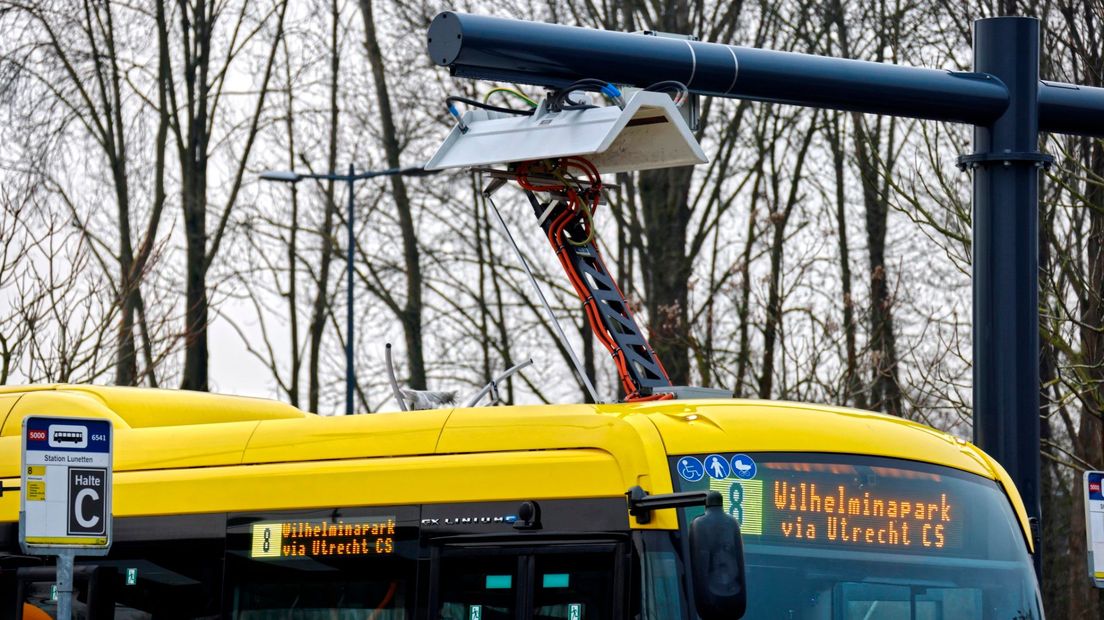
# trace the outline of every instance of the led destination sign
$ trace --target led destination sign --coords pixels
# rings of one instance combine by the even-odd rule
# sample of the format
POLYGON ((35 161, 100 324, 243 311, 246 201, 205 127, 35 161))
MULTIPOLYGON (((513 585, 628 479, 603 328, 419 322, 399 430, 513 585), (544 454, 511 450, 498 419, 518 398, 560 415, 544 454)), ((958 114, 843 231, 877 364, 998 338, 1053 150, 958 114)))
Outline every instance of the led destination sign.
POLYGON ((766 521, 774 529, 764 534, 809 541, 821 540, 869 546, 946 548, 957 511, 945 492, 929 499, 912 496, 909 500, 899 496, 874 493, 845 484, 819 484, 815 482, 775 480, 771 482, 770 505, 765 507, 769 517, 766 521))
MULTIPOLYGON (((679 457, 673 470, 683 491, 714 490, 721 493, 726 511, 738 519, 748 543, 807 545, 861 550, 960 555, 966 553, 968 510, 967 482, 954 475, 940 475, 937 468, 901 463, 901 467, 884 466, 893 461, 863 457, 807 455, 813 462, 775 461, 764 455, 717 455, 679 457), (713 457, 730 461, 723 465, 713 457)), ((782 458, 799 458, 803 455, 777 455, 782 458)), ((689 519, 697 513, 688 510, 689 519)))
POLYGON ((389 555, 394 554, 396 541, 396 520, 394 516, 382 516, 332 521, 328 520, 265 522, 252 524, 251 558, 314 558, 389 555))

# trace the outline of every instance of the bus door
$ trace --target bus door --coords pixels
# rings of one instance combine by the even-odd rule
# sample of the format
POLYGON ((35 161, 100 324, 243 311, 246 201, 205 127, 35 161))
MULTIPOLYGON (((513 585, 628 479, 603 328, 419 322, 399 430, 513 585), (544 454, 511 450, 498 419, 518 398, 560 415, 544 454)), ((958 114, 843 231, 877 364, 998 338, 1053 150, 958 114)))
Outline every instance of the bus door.
POLYGON ((593 620, 620 619, 626 616, 629 558, 628 545, 622 541, 553 540, 539 541, 526 536, 524 541, 454 540, 433 543, 431 568, 430 617, 435 620, 593 620))

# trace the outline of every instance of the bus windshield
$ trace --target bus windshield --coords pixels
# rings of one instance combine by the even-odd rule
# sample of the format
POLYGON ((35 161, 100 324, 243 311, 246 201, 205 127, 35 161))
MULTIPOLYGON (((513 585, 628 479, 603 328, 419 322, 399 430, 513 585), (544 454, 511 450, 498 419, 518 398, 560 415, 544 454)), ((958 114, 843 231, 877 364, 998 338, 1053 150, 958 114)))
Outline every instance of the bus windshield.
MULTIPOLYGON (((909 461, 862 456, 779 453, 731 454, 693 454, 672 458, 672 474, 682 491, 716 490, 722 494, 725 510, 740 521, 747 567, 748 609, 745 618, 839 619, 874 620, 894 618, 1007 620, 1043 617, 1034 572, 1021 531, 1007 497, 994 481, 953 469, 909 461)), ((684 525, 702 511, 686 508, 684 525)))

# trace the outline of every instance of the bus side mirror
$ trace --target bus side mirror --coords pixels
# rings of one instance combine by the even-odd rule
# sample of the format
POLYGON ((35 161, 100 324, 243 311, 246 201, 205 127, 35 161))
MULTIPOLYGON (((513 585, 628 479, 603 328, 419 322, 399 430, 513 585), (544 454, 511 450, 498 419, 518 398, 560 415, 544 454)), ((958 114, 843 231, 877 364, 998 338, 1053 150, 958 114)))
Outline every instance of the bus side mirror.
POLYGON ((695 608, 702 620, 729 620, 741 618, 745 612, 747 601, 746 582, 742 539, 738 520, 724 512, 720 493, 710 492, 706 501, 705 513, 694 519, 689 528, 689 539, 695 608))

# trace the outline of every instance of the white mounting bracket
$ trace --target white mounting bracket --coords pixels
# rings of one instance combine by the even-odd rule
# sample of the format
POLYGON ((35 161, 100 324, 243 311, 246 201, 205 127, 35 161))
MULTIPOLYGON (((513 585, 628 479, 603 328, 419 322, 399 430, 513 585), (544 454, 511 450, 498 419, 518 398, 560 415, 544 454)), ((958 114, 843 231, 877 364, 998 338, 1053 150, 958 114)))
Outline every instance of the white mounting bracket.
POLYGON ((466 112, 463 117, 466 133, 456 126, 424 168, 428 170, 482 166, 574 156, 585 156, 603 174, 707 163, 708 160, 670 96, 659 92, 641 91, 634 94, 623 109, 613 106, 551 112, 543 102, 531 117, 478 109, 466 112))

